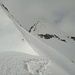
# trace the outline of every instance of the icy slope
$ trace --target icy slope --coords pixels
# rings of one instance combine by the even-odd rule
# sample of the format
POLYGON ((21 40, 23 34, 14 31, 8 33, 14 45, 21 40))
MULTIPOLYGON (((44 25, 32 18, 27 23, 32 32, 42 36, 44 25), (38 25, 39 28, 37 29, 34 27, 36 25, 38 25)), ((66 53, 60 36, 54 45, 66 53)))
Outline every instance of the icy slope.
POLYGON ((43 57, 32 56, 24 53, 18 52, 12 52, 6 51, 8 52, 1 52, 0 55, 0 75, 70 75, 67 73, 62 69, 54 63, 48 59, 42 58, 43 57))
POLYGON ((1 5, 0 8, 0 52, 7 51, 17 51, 26 53, 34 55, 38 55, 29 45, 18 29, 17 29, 15 25, 11 19, 12 18, 8 17, 8 15, 4 10, 2 7, 2 4, 0 4, 1 5))
POLYGON ((75 36, 71 36, 65 33, 58 29, 47 23, 42 21, 38 21, 38 22, 34 24, 34 25, 30 27, 29 32, 29 33, 33 35, 43 42, 57 51, 68 58, 70 59, 68 60, 71 60, 74 64, 75 60, 75 36))

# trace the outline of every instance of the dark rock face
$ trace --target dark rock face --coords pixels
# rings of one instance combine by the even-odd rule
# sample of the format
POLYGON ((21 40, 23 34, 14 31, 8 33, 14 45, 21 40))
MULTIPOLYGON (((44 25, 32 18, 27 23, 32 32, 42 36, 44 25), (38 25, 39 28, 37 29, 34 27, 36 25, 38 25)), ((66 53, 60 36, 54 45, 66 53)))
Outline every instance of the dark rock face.
POLYGON ((44 36, 45 39, 49 39, 53 37, 53 35, 47 34, 43 35, 45 34, 38 34, 38 37, 39 35, 42 39, 44 36))
MULTIPOLYGON (((13 15, 12 15, 4 4, 2 4, 2 7, 9 12, 7 13, 10 13, 11 17, 9 15, 10 19, 12 17, 14 19, 15 19, 13 15)), ((20 21, 14 20, 19 24, 22 28, 22 25, 18 22, 20 21)))
POLYGON ((38 23, 39 23, 39 21, 36 23, 34 25, 30 27, 29 32, 29 34, 32 30, 33 28, 33 32, 34 31, 38 29, 36 28, 38 23))
POLYGON ((22 26, 19 22, 19 21, 16 22, 19 24, 22 28, 22 26))
POLYGON ((67 36, 67 38, 69 38, 75 41, 75 37, 71 36, 72 37, 67 36))
POLYGON ((59 40, 62 41, 66 43, 66 40, 62 39, 59 40))
MULTIPOLYGON (((51 34, 45 33, 47 34, 39 34, 37 35, 41 37, 39 38, 41 38, 47 39, 56 38, 61 41, 66 43, 68 42, 64 39, 61 39, 60 37, 55 34, 51 34)), ((38 22, 34 24, 34 25, 30 27, 29 32, 29 33, 33 31, 34 33, 37 29, 38 31, 37 26, 40 21, 38 21, 38 22)), ((71 36, 70 38, 70 36, 66 36, 66 38, 69 38, 75 41, 75 37, 71 36)))
POLYGON ((48 39, 55 38, 56 38, 61 41, 66 43, 66 40, 64 39, 59 38, 58 36, 54 34, 55 35, 50 34, 52 35, 48 34, 39 34, 37 35, 41 37, 40 38, 48 39))
POLYGON ((9 13, 9 11, 5 5, 3 4, 1 5, 4 7, 9 13))
POLYGON ((72 38, 75 42, 75 37, 71 36, 71 40, 72 38))
POLYGON ((32 29, 33 29, 35 25, 31 26, 31 28, 29 29, 29 33, 30 33, 32 29))

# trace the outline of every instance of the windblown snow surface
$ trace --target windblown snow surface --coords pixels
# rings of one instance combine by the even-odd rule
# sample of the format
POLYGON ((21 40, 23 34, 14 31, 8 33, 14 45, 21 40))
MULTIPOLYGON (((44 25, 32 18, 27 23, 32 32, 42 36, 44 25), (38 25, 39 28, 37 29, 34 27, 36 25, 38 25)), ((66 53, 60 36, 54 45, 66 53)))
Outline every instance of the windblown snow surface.
POLYGON ((19 52, 14 52, 9 51, 5 52, 1 52, 0 55, 0 75, 70 75, 64 71, 64 70, 59 67, 54 63, 48 59, 40 57, 34 56, 19 52))
POLYGON ((44 75, 45 74, 46 75, 48 73, 49 74, 50 73, 46 68, 51 66, 51 64, 49 60, 45 59, 43 59, 36 57, 31 56, 23 53, 15 52, 2 52, 4 53, 0 53, 0 75, 44 75))

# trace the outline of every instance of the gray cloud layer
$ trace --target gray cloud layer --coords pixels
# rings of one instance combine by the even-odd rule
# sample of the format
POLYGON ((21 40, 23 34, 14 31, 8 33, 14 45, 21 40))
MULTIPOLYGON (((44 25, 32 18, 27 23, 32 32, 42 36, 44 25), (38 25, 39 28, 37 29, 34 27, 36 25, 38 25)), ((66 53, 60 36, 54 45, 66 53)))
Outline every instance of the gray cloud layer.
POLYGON ((33 25, 36 21, 41 20, 42 20, 46 21, 52 25, 53 25, 59 28, 65 32, 71 34, 71 35, 75 35, 75 0, 1 0, 3 4, 4 3, 5 4, 14 16, 25 28, 29 27, 29 25, 33 25))

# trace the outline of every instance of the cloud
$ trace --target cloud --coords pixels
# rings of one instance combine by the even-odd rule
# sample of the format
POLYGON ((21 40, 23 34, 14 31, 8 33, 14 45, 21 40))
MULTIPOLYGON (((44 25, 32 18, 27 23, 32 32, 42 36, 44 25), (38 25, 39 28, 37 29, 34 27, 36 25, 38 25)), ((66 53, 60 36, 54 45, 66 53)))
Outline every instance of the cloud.
POLYGON ((7 6, 16 19, 22 24, 24 28, 28 28, 29 26, 34 24, 36 21, 41 20, 48 21, 46 22, 51 23, 49 24, 59 28, 65 32, 71 34, 75 34, 75 29, 74 31, 75 26, 74 23, 75 25, 74 19, 75 19, 74 15, 75 17, 75 0, 1 0, 2 2, 3 3, 7 6))

